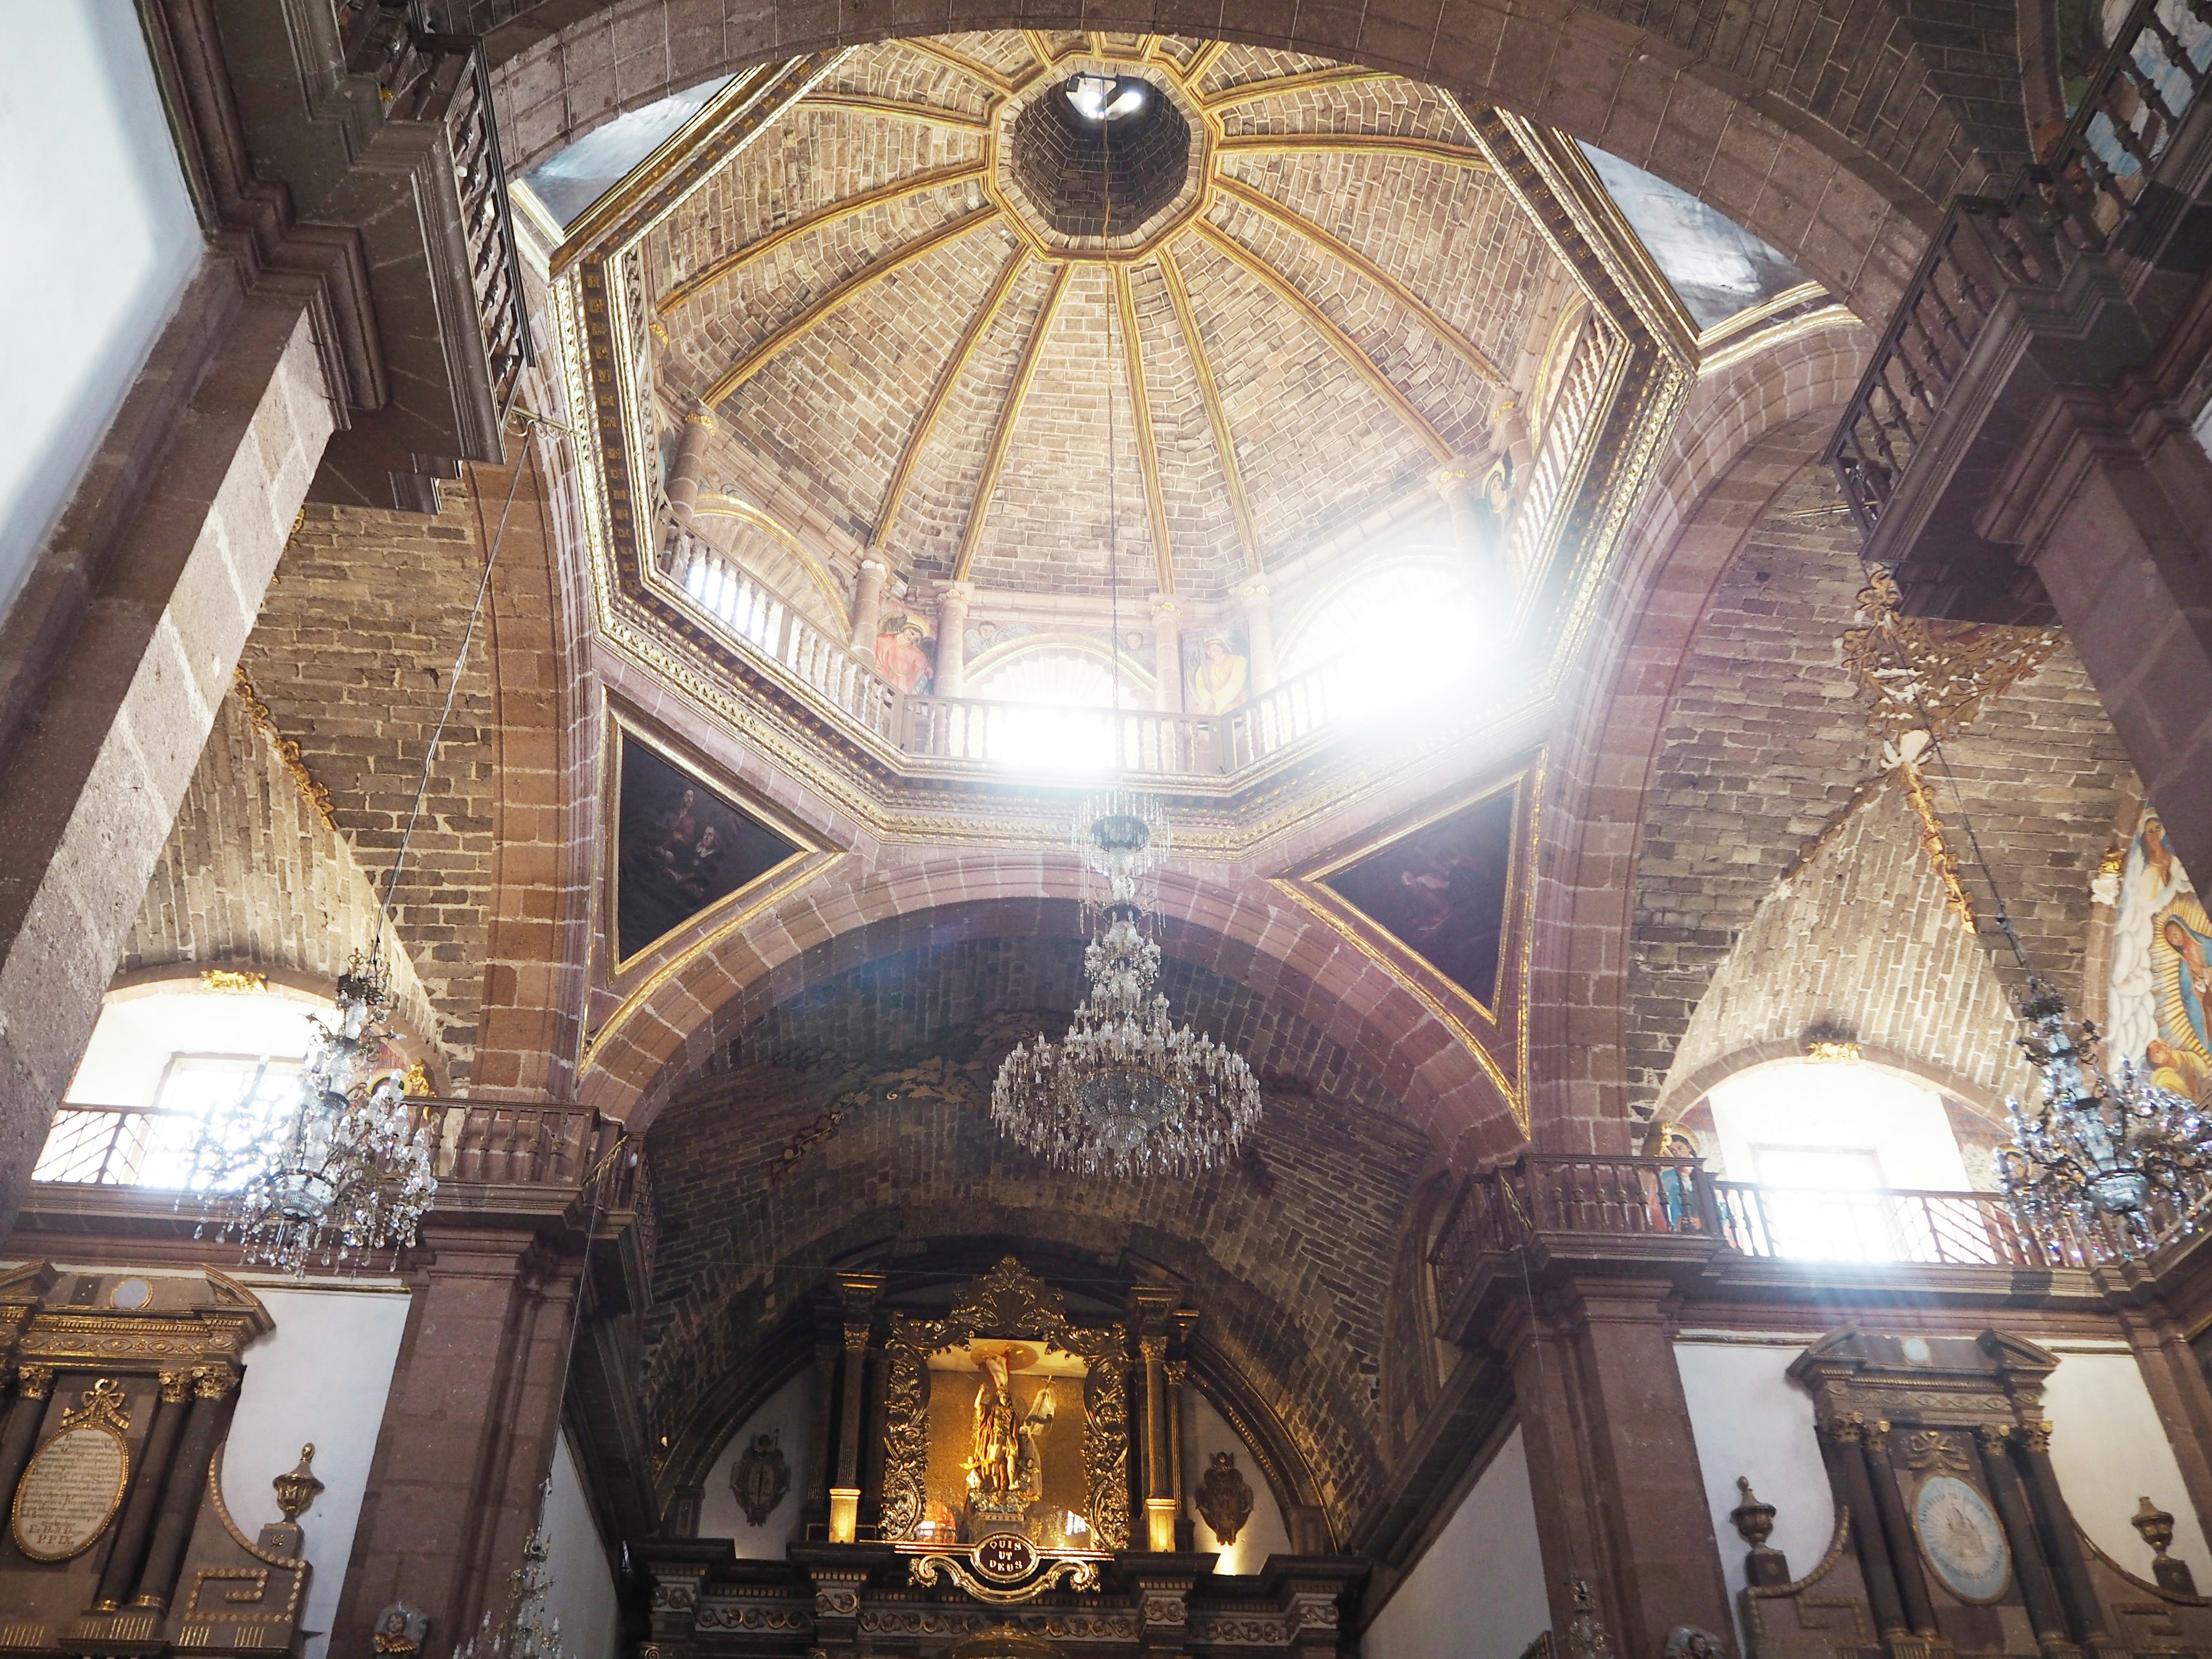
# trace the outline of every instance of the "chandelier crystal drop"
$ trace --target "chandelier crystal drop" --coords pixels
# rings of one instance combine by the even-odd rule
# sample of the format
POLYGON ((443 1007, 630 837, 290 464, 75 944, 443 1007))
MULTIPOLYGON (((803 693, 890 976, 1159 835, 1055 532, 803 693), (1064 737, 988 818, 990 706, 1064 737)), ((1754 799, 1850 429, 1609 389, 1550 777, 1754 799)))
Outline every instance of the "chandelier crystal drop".
POLYGON ((382 963, 357 954, 337 980, 334 1021, 315 1021, 296 1100, 270 1118, 250 1089, 234 1108, 212 1115, 194 1152, 191 1186, 205 1196, 202 1229, 240 1243, 244 1260, 304 1277, 316 1263, 334 1269, 411 1245, 436 1193, 428 1133, 409 1111, 403 1079, 387 1064, 391 991, 382 963))
POLYGON ((2113 1077, 2106 1074, 2095 1058, 2100 1036, 2094 1024, 2071 1022, 2063 1000, 2047 983, 2033 979, 2020 1012, 2032 1028, 2020 1045, 2042 1080, 2042 1101, 2032 1113, 2014 1097, 2007 1101, 2012 1139, 1996 1153, 1999 1182, 2017 1218, 2042 1241, 2056 1262, 2072 1256, 2065 1243, 2073 1237, 2131 1259, 2197 1229, 2212 1200, 2212 1122, 2191 1100, 2144 1081, 2132 1060, 2123 1057, 2113 1077))
POLYGON ((1005 1136, 1058 1167, 1089 1176, 1195 1176, 1232 1155, 1257 1123, 1262 1108, 1257 1082, 1246 1061, 1231 1049, 1171 1020, 1167 1000, 1156 990, 1162 952, 1141 928, 1148 913, 1139 895, 1164 849, 1165 825, 1156 803, 1132 792, 1116 790, 1091 799, 1077 816, 1078 842, 1088 873, 1105 887, 1104 899, 1095 907, 1101 923, 1084 953, 1088 992, 1064 1038, 1018 1044, 1000 1066, 993 1094, 992 1118, 1005 1136))

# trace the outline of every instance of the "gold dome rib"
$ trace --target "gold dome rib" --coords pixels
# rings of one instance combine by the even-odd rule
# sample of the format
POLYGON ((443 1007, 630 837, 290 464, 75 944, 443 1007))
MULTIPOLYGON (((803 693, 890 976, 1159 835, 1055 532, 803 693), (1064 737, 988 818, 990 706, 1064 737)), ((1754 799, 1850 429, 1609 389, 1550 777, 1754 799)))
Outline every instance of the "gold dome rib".
POLYGON ((1158 259, 1199 385, 1202 404, 1207 416, 1248 568, 1256 574, 1265 568, 1256 535, 1231 424, 1201 337, 1188 291, 1170 250, 1163 250, 1158 259))
POLYGON ((966 580, 988 515, 990 502, 1016 426, 1042 356, 1043 345, 1052 328, 1074 268, 1071 262, 1058 264, 1052 285, 1030 332, 986 454, 983 468, 970 507, 953 569, 952 580, 966 580))
POLYGON ((1311 325, 1441 461, 1454 459, 1455 451, 1440 432, 1346 331, 1279 270, 1238 242, 1209 220, 1202 217, 1194 221, 1189 229, 1205 237, 1231 260, 1266 285, 1311 325))
POLYGON ((1020 31, 1025 44, 1042 70, 1049 71, 1056 61, 1049 42, 1040 29, 1024 29, 1020 31))
POLYGON ((1507 377, 1480 347, 1399 280, 1389 275, 1381 266, 1320 225, 1255 187, 1225 175, 1217 175, 1215 185, 1298 236, 1304 238, 1364 276, 1415 316, 1477 374, 1501 389, 1508 385, 1507 377))
POLYGON ((1200 106, 1210 115, 1240 105, 1317 88, 1400 78, 1395 72, 1348 66, 1340 66, 1241 83, 1200 99, 1200 106))
POLYGON ((863 292, 938 249, 998 219, 1000 210, 988 204, 900 247, 889 258, 848 277, 756 346, 712 386, 703 399, 710 406, 720 404, 790 344, 816 326, 829 314, 863 292))
POLYGON ((1380 134, 1305 132, 1226 135, 1215 142, 1219 155, 1333 153, 1398 155, 1435 161, 1487 173, 1492 170, 1488 158, 1477 149, 1442 141, 1380 134))
POLYGON ((1188 67, 1181 72, 1183 83, 1196 97, 1200 82, 1212 70, 1232 43, 1220 39, 1205 43, 1194 55, 1188 67))
POLYGON ((966 75, 995 93, 1005 94, 1017 91, 1026 81, 1018 81, 962 53, 924 38, 902 38, 896 44, 918 54, 933 58, 966 75))
POLYGON ((1129 393, 1132 400, 1136 447, 1145 481, 1148 516, 1154 550, 1158 592, 1170 596, 1176 592, 1172 548, 1169 535, 1160 473, 1159 459, 1152 421, 1133 295, 1127 265, 1116 262, 1108 267, 1121 325, 1121 343, 1129 393))
POLYGON ((657 307, 662 316, 670 313, 718 281, 798 237, 831 223, 948 185, 982 176, 988 168, 983 161, 973 161, 941 167, 911 175, 837 202, 792 221, 714 262, 669 290, 657 307))
POLYGON ((902 452, 870 540, 872 550, 887 546, 918 459, 955 386, 963 376, 981 342, 1002 310, 1006 296, 1031 258, 1025 246, 1018 246, 983 301, 970 319, 902 452))
POLYGON ((902 99, 873 97, 864 94, 842 92, 812 92, 801 100, 805 105, 848 109, 894 119, 902 119, 956 130, 981 133, 990 129, 988 118, 902 99))

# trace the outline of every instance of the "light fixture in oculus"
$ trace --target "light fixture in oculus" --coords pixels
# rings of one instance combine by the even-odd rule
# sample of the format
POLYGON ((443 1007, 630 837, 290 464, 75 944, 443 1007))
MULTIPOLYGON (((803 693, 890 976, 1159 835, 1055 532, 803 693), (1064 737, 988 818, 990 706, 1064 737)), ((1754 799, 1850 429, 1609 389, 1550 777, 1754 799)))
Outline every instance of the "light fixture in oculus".
POLYGON ((1086 73, 1075 75, 1064 86, 1066 95, 1075 110, 1086 119, 1095 122, 1109 122, 1123 118, 1140 110, 1147 100, 1150 88, 1141 77, 1086 73))

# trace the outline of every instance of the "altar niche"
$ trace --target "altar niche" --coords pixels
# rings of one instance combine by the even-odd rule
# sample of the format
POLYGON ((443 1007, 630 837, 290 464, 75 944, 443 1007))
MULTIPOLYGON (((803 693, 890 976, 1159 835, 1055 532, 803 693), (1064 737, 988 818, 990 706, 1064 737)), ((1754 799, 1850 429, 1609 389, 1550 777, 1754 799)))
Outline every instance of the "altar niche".
POLYGON ((915 1557, 915 1583, 951 1582, 990 1600, 1033 1595, 1050 1585, 1087 1589, 1097 1582, 1097 1564, 1130 1542, 1127 1328, 1119 1323, 1083 1328, 1071 1323, 1058 1294, 1010 1257, 963 1289, 941 1319, 894 1314, 884 1345, 884 1466, 880 1528, 884 1540, 915 1557))

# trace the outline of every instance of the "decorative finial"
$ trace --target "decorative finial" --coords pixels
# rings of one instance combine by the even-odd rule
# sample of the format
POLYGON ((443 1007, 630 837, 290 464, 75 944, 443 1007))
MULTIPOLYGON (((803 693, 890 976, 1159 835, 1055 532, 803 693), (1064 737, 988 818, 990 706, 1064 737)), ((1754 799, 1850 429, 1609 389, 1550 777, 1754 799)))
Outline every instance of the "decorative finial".
POLYGON ((1730 1513, 1730 1520, 1747 1545, 1754 1550, 1764 1548, 1772 1531, 1777 1512, 1775 1506, 1762 1502, 1756 1498, 1747 1477, 1739 1476, 1736 1481, 1741 1501, 1730 1513))
POLYGON ((2148 1496, 2140 1497, 2140 1508, 2130 1519, 2132 1524, 2159 1560, 2166 1559, 2174 1533, 2174 1516, 2157 1508, 2148 1496))
POLYGON ((313 1474, 310 1465, 316 1449, 312 1443, 303 1445, 299 1461, 294 1469, 274 1479, 271 1483, 276 1495, 278 1506, 287 1523, 295 1523, 325 1489, 325 1484, 313 1474))

